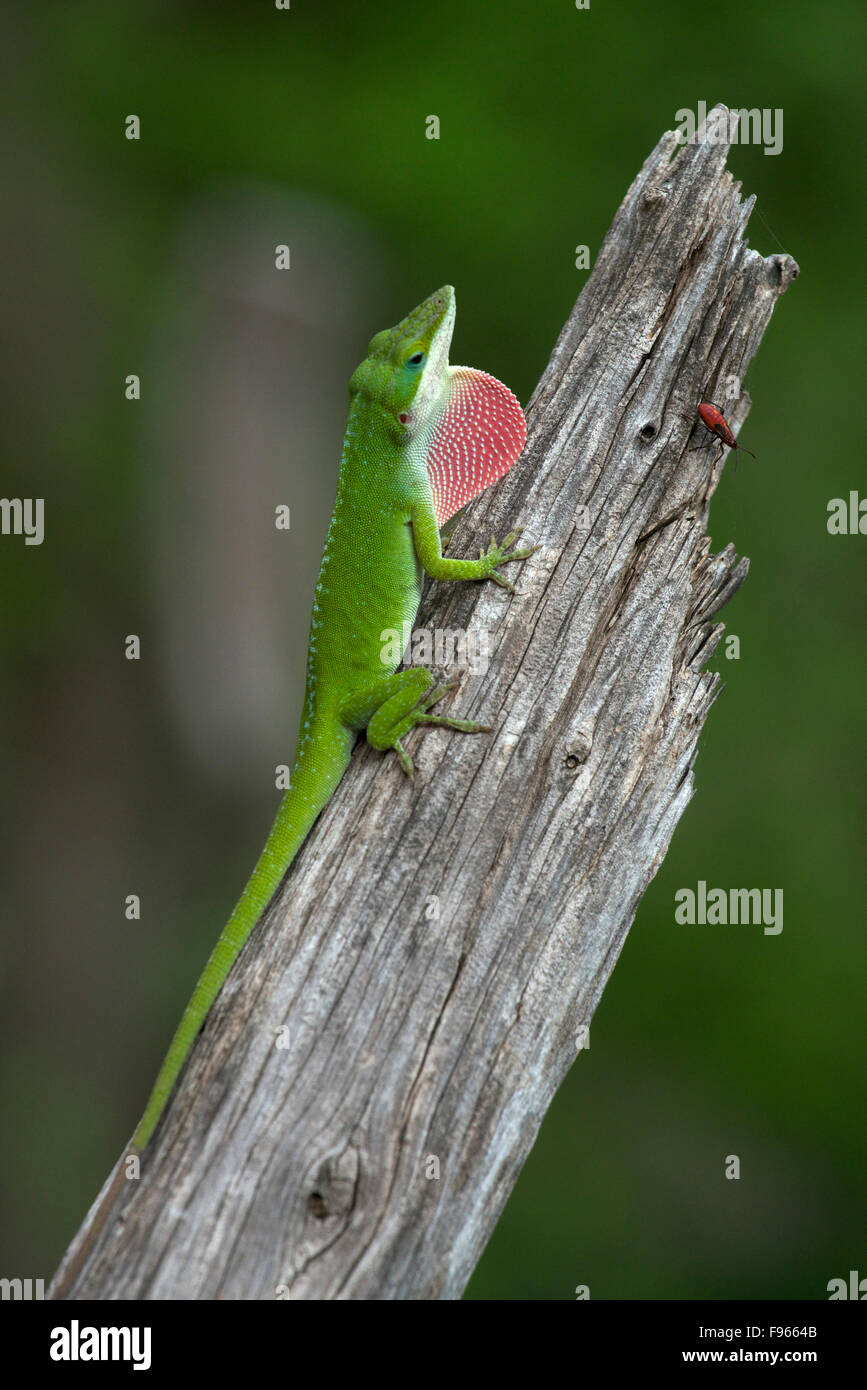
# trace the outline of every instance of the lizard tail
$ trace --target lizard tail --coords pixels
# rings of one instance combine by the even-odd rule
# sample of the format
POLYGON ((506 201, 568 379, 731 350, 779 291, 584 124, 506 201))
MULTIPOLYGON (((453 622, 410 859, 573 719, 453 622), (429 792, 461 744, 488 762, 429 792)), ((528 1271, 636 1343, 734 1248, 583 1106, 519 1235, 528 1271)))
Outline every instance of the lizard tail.
POLYGON ((215 946, 190 999, 173 1038, 130 1147, 141 1153, 154 1131, 201 1026, 247 938, 265 910, 316 819, 335 790, 349 762, 355 735, 335 720, 316 720, 302 741, 292 771, 291 784, 282 801, 264 847, 247 884, 215 946))

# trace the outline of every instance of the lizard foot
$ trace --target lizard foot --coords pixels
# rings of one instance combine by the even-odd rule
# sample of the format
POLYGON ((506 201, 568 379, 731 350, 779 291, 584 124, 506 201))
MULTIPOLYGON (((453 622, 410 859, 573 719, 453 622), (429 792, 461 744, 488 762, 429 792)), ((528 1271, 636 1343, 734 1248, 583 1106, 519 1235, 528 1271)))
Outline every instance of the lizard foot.
POLYGON ((492 535, 487 552, 480 552, 480 560, 485 563, 488 571, 485 576, 511 593, 515 592, 514 587, 506 578, 497 573, 497 567, 503 564, 523 560, 540 549, 539 544, 518 549, 510 549, 521 533, 520 526, 507 535, 500 544, 492 535))
POLYGON ((490 732, 491 726, 456 718, 430 715, 426 712, 442 699, 446 693, 459 688, 460 683, 458 679, 454 679, 436 685, 422 696, 412 713, 415 723, 421 723, 445 726, 467 733, 490 732))

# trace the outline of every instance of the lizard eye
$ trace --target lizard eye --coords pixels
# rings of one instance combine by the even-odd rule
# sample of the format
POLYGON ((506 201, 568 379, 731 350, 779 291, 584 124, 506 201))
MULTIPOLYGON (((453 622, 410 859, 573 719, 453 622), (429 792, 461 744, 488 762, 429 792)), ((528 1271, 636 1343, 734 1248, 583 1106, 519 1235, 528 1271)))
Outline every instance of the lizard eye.
POLYGON ((410 356, 407 361, 407 365, 418 366, 423 362, 425 355, 423 351, 418 351, 410 356))

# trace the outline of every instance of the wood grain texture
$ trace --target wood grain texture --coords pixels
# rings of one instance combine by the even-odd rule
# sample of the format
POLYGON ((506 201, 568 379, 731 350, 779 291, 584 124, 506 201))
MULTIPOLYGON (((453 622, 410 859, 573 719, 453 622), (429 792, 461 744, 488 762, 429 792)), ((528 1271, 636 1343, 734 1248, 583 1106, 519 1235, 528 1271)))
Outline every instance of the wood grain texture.
MULTIPOLYGON (((741 241, 749 210, 725 166, 726 147, 698 142, 680 149, 669 132, 649 157, 620 208, 529 407, 527 452, 511 474, 460 518, 449 553, 468 556, 518 523, 543 548, 512 575, 515 597, 489 585, 429 585, 417 626, 489 633, 488 671, 464 674, 448 710, 495 726, 492 735, 469 737, 432 727, 409 736, 418 779, 412 788, 395 762, 359 745, 349 771, 249 942, 208 1018, 136 1181, 119 1181, 82 1270, 73 1278, 76 1242, 68 1255, 66 1297, 109 1299, 454 1299, 460 1296, 527 1156, 554 1093, 574 1059, 640 902, 690 798, 697 741, 719 680, 702 669, 724 630, 712 620, 747 574, 731 546, 712 556, 706 533, 709 503, 723 466, 695 411, 731 375, 743 378, 779 296, 799 270, 788 256, 763 258, 741 241)), ((725 413, 737 428, 749 408, 745 393, 725 413)))

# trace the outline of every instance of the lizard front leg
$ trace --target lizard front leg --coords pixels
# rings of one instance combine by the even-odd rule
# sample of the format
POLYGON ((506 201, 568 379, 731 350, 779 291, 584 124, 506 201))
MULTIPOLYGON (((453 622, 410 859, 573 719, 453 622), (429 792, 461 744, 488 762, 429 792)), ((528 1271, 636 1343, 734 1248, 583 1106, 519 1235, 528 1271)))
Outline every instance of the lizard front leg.
POLYGON ((413 509, 411 521, 415 551, 419 561, 426 572, 436 579, 457 581, 490 579, 514 594, 514 587, 497 570, 502 564, 523 560, 536 551, 540 546, 509 550, 520 534, 520 528, 513 531, 499 544, 492 536, 488 551, 482 551, 478 560, 460 560, 443 557, 440 536, 435 516, 430 506, 422 502, 413 509))

